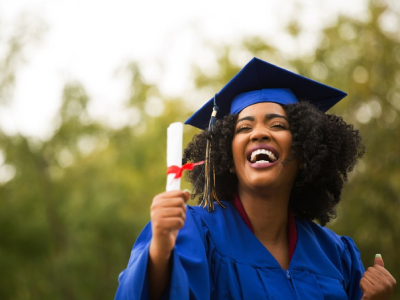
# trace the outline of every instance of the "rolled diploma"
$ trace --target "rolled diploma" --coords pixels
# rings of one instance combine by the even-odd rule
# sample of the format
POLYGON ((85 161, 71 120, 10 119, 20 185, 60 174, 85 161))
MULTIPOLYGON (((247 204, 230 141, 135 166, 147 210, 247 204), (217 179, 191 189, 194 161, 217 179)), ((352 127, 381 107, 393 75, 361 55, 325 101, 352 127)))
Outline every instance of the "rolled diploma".
MULTIPOLYGON (((167 167, 174 165, 181 167, 182 165, 182 147, 183 129, 183 125, 180 121, 170 124, 167 130, 167 167)), ((175 174, 168 174, 167 177, 166 191, 180 190, 180 178, 174 180, 175 174)))

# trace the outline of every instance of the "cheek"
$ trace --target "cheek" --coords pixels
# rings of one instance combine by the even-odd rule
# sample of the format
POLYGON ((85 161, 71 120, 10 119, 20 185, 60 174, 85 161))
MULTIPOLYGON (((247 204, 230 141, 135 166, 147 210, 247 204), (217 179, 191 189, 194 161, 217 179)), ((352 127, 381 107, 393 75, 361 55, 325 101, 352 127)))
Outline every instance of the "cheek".
POLYGON ((282 145, 285 152, 291 153, 292 151, 292 144, 293 138, 292 140, 292 135, 291 133, 282 137, 281 141, 281 145, 282 145))
POLYGON ((232 154, 233 162, 233 166, 237 166, 236 165, 238 162, 238 155, 237 151, 233 148, 232 149, 232 154))
POLYGON ((237 152, 233 149, 232 154, 232 166, 230 166, 230 167, 232 171, 231 173, 236 173, 237 168, 240 164, 240 158, 237 152))
POLYGON ((234 163, 243 159, 243 154, 244 148, 242 144, 244 144, 238 138, 234 138, 232 142, 232 152, 234 163))

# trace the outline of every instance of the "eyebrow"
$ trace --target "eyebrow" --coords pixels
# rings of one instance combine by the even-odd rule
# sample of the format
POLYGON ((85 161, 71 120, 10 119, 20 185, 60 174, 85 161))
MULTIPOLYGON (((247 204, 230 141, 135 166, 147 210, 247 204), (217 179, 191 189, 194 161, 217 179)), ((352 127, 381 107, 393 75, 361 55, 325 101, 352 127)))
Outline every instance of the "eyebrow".
MULTIPOLYGON (((269 120, 276 118, 280 118, 284 119, 288 122, 289 122, 288 118, 282 115, 278 114, 266 114, 265 117, 268 121, 269 120)), ((241 118, 237 120, 236 124, 237 124, 242 121, 248 120, 249 121, 253 121, 256 119, 252 116, 247 116, 242 118, 241 118)))

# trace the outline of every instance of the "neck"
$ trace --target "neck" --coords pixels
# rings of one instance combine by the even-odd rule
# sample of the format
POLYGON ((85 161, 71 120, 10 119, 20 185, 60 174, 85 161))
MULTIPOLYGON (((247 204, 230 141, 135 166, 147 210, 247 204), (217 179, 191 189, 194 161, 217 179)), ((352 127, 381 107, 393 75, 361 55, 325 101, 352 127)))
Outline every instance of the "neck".
POLYGON ((289 258, 288 225, 288 211, 289 195, 285 195, 284 193, 270 193, 266 192, 260 193, 254 193, 239 189, 238 193, 240 198, 254 230, 254 234, 264 246, 265 246, 278 262, 283 269, 288 269, 290 261, 289 258))
POLYGON ((261 192, 248 191, 239 189, 238 194, 242 202, 244 208, 249 218, 254 230, 255 235, 265 244, 275 245, 283 242, 287 243, 288 225, 288 206, 290 194, 261 192))

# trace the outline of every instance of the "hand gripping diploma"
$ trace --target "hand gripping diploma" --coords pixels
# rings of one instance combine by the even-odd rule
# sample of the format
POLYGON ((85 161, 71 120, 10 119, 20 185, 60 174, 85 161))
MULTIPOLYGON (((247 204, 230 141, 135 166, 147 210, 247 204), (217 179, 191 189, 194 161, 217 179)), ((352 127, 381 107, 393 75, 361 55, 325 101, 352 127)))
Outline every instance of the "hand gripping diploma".
POLYGON ((186 217, 186 203, 191 195, 187 192, 177 190, 162 193, 154 197, 151 207, 152 237, 150 244, 149 253, 148 271, 149 279, 149 293, 150 299, 160 299, 161 296, 169 281, 171 272, 170 265, 170 261, 171 253, 174 248, 178 232, 184 225, 186 217))

